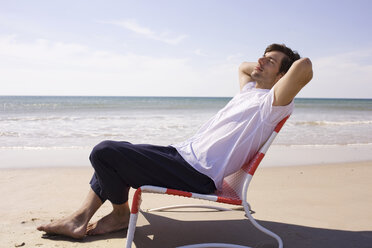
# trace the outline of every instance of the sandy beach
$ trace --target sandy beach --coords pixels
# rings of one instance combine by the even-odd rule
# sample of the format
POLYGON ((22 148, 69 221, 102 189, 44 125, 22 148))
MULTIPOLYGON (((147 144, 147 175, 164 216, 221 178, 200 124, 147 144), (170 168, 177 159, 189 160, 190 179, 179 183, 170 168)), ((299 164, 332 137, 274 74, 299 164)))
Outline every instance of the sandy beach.
MULTIPOLYGON (((363 162, 282 167, 267 167, 259 168, 249 188, 248 199, 255 213, 253 216, 262 224, 283 237, 284 247, 316 247, 320 248, 339 247, 372 248, 372 161, 363 162)), ((2 219, 0 223, 0 247, 125 247, 126 230, 102 236, 88 237, 81 241, 55 236, 47 237, 35 229, 38 225, 67 215, 80 206, 89 187, 89 182, 92 172, 90 167, 59 167, 53 168, 0 169, 0 193, 2 197, 0 208, 2 219)), ((144 194, 142 206, 143 211, 140 215, 138 223, 133 247, 172 247, 203 242, 229 242, 257 247, 272 247, 273 240, 253 228, 249 221, 245 219, 242 211, 238 209, 228 212, 218 212, 198 209, 170 211, 158 213, 148 213, 145 209, 172 204, 197 202, 208 204, 212 203, 186 199, 181 197, 174 197, 151 194, 144 194)), ((92 219, 96 220, 111 211, 110 205, 107 201, 92 219)))

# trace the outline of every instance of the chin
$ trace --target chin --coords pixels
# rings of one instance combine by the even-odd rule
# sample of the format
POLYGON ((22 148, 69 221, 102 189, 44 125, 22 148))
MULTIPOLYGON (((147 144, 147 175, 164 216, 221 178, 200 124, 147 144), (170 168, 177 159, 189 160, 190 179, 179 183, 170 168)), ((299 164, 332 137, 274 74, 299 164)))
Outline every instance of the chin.
POLYGON ((260 78, 260 76, 258 72, 254 71, 253 73, 252 71, 251 77, 254 81, 255 80, 259 78, 260 78))

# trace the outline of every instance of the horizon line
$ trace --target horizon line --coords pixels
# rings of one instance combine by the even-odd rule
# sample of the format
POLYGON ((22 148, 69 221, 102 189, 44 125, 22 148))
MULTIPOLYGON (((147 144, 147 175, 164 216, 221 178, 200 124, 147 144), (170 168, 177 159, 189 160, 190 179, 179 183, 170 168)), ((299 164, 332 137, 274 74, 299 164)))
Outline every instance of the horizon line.
MULTIPOLYGON (((1 95, 0 93, 0 97, 133 97, 144 98, 148 97, 149 98, 232 98, 235 96, 164 96, 155 96, 127 95, 129 96, 123 95, 1 95)), ((372 100, 372 98, 368 98, 342 97, 295 97, 295 99, 317 99, 322 100, 320 99, 326 100, 324 99, 343 100, 372 100)))

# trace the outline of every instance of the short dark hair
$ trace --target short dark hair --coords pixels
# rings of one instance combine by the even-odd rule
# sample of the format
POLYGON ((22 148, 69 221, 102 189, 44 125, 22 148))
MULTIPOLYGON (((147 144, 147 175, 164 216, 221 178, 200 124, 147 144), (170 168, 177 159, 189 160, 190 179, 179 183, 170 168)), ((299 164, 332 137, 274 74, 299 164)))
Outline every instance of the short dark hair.
POLYGON ((275 43, 270 45, 265 49, 264 55, 265 54, 268 52, 274 51, 278 51, 283 53, 288 56, 286 56, 282 59, 280 68, 278 74, 282 73, 286 73, 294 62, 299 59, 300 59, 300 55, 296 52, 298 51, 294 51, 288 47, 284 44, 277 44, 275 43))

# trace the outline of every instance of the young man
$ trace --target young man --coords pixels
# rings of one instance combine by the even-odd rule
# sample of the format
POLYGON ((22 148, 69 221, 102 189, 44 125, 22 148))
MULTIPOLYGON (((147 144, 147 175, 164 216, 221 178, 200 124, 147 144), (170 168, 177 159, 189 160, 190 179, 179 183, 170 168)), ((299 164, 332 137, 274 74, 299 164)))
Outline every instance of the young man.
POLYGON ((266 48, 263 57, 259 58, 257 62, 243 62, 239 68, 239 79, 241 91, 222 109, 204 125, 200 129, 194 136, 182 143, 164 147, 149 145, 134 145, 127 142, 104 141, 96 146, 91 153, 90 159, 95 172, 90 183, 91 188, 83 204, 75 213, 61 220, 37 227, 40 231, 68 236, 74 238, 82 238, 86 235, 94 235, 108 233, 122 229, 128 226, 130 212, 128 204, 128 193, 130 187, 137 188, 143 185, 152 185, 201 193, 210 193, 221 187, 223 178, 237 171, 243 163, 251 158, 270 135, 278 122, 293 111, 293 99, 297 94, 312 78, 312 64, 308 58, 303 58, 284 45, 272 44, 266 48), (95 223, 89 224, 89 220, 107 198, 112 203, 113 211, 95 223))

